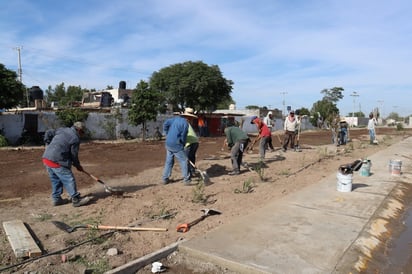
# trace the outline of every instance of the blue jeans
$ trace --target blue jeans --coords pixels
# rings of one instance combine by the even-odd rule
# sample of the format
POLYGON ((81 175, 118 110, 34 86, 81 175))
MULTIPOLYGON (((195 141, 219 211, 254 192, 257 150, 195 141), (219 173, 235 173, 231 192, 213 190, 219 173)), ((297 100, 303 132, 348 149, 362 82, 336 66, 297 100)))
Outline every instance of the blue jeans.
POLYGON ((183 149, 179 151, 173 151, 166 147, 166 159, 162 178, 163 182, 169 181, 168 180, 172 173, 172 171, 174 164, 174 156, 178 159, 182 173, 184 182, 189 182, 190 180, 190 174, 188 170, 187 159, 186 153, 183 149))
POLYGON ((371 142, 372 144, 375 139, 375 130, 373 129, 369 129, 370 142, 371 142))
POLYGON ((55 201, 61 199, 61 195, 63 192, 63 186, 68 193, 71 198, 77 197, 81 195, 77 190, 76 182, 73 174, 71 169, 63 167, 55 168, 51 168, 46 165, 46 170, 48 174, 51 181, 52 191, 52 199, 55 201))

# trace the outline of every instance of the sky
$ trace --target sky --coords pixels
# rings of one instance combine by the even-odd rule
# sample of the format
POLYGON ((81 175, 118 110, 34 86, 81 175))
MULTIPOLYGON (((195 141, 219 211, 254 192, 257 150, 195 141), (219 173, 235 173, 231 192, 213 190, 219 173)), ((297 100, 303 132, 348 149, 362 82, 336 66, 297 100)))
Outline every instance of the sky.
POLYGON ((234 81, 232 95, 238 110, 250 104, 283 110, 289 106, 293 109, 306 108, 311 109, 314 103, 323 97, 322 90, 342 86, 344 97, 337 104, 342 115, 360 111, 366 114, 379 107, 384 118, 393 111, 402 116, 412 115, 412 1, 408 0, 252 0, 118 0, 114 1, 92 0, 55 1, 51 0, 0 0, 0 62, 8 69, 18 72, 20 55, 23 82, 27 87, 39 86, 44 90, 62 83, 83 88, 101 90, 110 85, 117 88, 120 81, 126 81, 127 88, 135 88, 140 80, 148 81, 152 73, 171 65, 188 61, 201 61, 209 65, 217 65, 225 78, 234 81))

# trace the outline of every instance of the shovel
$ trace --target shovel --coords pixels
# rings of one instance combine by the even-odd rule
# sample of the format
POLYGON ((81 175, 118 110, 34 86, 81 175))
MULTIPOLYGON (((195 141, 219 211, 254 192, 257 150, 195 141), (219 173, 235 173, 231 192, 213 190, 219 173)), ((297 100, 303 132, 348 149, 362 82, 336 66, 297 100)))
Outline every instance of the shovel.
POLYGON ((177 226, 177 232, 181 232, 184 233, 188 231, 189 231, 190 227, 191 227, 205 219, 207 217, 213 215, 220 215, 221 213, 221 212, 216 210, 210 209, 202 209, 202 210, 204 214, 200 217, 193 221, 189 223, 184 223, 177 226))
POLYGON ((188 159, 189 162, 193 167, 194 168, 199 172, 205 185, 206 185, 210 184, 210 179, 207 173, 205 172, 207 171, 203 171, 199 169, 198 169, 194 163, 188 159))
POLYGON ((167 231, 167 228, 155 228, 135 227, 111 226, 99 225, 82 224, 78 225, 72 227, 65 223, 58 221, 52 221, 53 224, 58 228, 68 233, 72 233, 73 232, 79 228, 84 228, 102 230, 112 230, 133 231, 167 231))
POLYGON ((84 170, 82 171, 96 181, 104 186, 106 192, 117 195, 121 196, 122 194, 123 196, 124 191, 117 189, 111 187, 107 185, 101 180, 93 175, 89 173, 84 170))

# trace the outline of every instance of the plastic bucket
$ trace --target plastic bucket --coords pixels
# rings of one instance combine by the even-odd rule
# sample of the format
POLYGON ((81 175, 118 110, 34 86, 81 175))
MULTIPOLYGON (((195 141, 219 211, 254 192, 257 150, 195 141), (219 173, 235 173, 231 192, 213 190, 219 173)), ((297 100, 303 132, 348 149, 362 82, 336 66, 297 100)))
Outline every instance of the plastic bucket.
POLYGON ((371 162, 370 160, 363 160, 362 163, 362 165, 359 171, 359 173, 361 176, 365 176, 366 177, 370 176, 371 162))
POLYGON ((351 192, 352 190, 352 182, 353 174, 343 174, 339 172, 337 174, 337 191, 342 192, 351 192))
POLYGON ((389 171, 391 174, 392 175, 399 176, 401 175, 401 171, 402 161, 398 160, 390 160, 389 165, 389 171))

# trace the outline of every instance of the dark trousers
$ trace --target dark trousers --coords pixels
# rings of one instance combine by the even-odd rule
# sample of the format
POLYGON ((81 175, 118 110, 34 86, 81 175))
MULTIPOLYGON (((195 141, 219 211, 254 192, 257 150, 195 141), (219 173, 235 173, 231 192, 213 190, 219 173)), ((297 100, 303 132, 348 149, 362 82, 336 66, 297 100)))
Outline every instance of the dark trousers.
POLYGON ((192 177, 194 173, 195 175, 195 169, 189 162, 190 160, 194 165, 196 162, 196 154, 199 144, 200 143, 193 143, 186 147, 185 148, 185 152, 189 161, 188 161, 188 168, 190 174, 192 177))
POLYGON ((283 145, 283 148, 286 150, 289 143, 290 141, 290 148, 293 149, 295 148, 295 135, 296 135, 294 131, 286 131, 285 133, 283 145))
POLYGON ((240 167, 242 163, 243 153, 246 148, 248 144, 249 140, 248 139, 246 140, 242 140, 234 144, 231 149, 231 160, 233 171, 240 171, 240 167))

